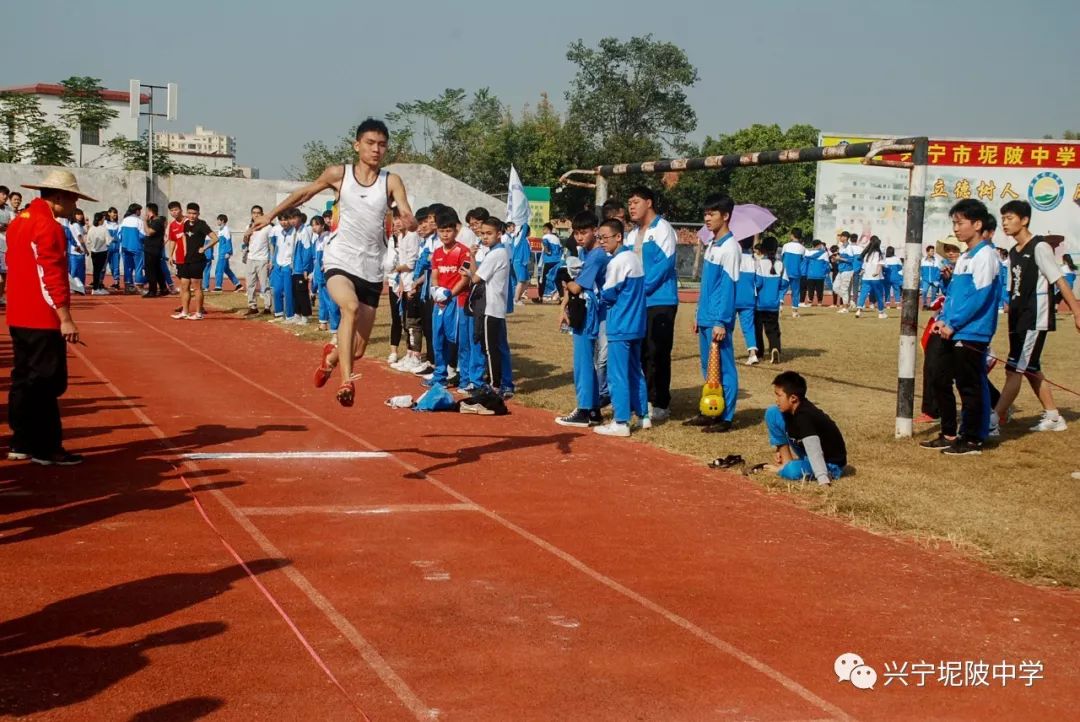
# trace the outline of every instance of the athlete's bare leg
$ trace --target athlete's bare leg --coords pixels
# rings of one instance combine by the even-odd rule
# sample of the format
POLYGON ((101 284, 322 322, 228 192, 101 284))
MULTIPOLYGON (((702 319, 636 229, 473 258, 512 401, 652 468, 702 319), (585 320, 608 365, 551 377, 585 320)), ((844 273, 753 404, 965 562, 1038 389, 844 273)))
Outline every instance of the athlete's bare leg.
POLYGON ((190 283, 193 287, 193 293, 196 310, 195 312, 202 313, 204 312, 204 295, 202 287, 202 278, 198 279, 191 279, 190 283))
POLYGON ((189 302, 191 294, 190 284, 190 280, 183 277, 180 281, 180 294, 181 312, 187 315, 189 302))

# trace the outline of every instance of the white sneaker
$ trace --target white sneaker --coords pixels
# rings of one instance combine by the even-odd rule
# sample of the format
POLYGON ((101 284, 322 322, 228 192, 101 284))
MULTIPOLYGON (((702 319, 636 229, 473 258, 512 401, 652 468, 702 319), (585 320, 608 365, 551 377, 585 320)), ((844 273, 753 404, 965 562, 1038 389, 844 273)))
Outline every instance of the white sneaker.
POLYGON ((791 318, 799 318, 800 316, 798 311, 793 309, 791 318))
POLYGON ((269 321, 272 323, 277 323, 288 322, 288 320, 282 315, 275 314, 274 318, 269 321))
POLYGON ((295 322, 296 325, 307 325, 309 322, 309 317, 303 316, 298 316, 295 322))
POLYGON ((179 320, 187 319, 188 317, 186 313, 182 311, 171 314, 171 318, 179 320))
POLYGON ((670 419, 670 410, 666 408, 657 407, 650 405, 648 418, 658 423, 664 422, 670 419))
POLYGON ((649 416, 645 416, 640 419, 640 428, 643 430, 648 430, 653 428, 653 424, 652 420, 649 416))
POLYGON ((391 352, 387 358, 387 363, 391 365, 391 366, 397 363, 399 359, 396 350, 391 352))
POLYGON ((878 314, 878 318, 881 319, 888 319, 889 317, 887 313, 883 312, 882 312, 878 314))
POLYGON ((430 374, 434 369, 433 365, 425 360, 421 360, 419 364, 415 368, 411 370, 415 375, 422 376, 430 374))
POLYGON ((1067 430, 1067 425, 1063 417, 1059 414, 1054 417, 1050 417, 1044 416, 1036 425, 1031 427, 1031 431, 1042 432, 1047 431, 1062 432, 1067 430))
POLYGON ((598 434, 606 436, 623 437, 631 437, 631 431, 628 424, 611 421, 609 423, 593 427, 593 431, 598 434))
POLYGON ((861 318, 862 310, 861 308, 857 308, 855 312, 855 317, 857 318, 861 318))
POLYGON ((843 314, 847 314, 849 312, 847 307, 842 307, 838 309, 837 313, 843 314))
POLYGON ((755 365, 761 362, 755 352, 750 352, 746 361, 745 360, 745 365, 755 365))
POLYGON ((429 381, 433 380, 433 373, 429 373, 421 375, 421 379, 425 381, 429 381))

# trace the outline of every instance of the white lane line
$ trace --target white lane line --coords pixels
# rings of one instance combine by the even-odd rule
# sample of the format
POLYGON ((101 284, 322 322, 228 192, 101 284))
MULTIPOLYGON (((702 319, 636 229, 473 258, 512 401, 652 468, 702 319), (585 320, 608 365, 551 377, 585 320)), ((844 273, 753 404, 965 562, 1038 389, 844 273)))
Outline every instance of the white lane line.
POLYGON ((391 455, 387 452, 371 451, 338 451, 318 452, 288 451, 286 452, 239 452, 197 453, 183 454, 182 458, 194 460, 295 460, 318 459, 364 459, 387 458, 391 455))
MULTIPOLYGON (((429 721, 437 718, 439 712, 427 706, 424 702, 392 668, 376 649, 294 565, 290 564, 279 569, 321 612, 324 616, 354 647, 368 666, 398 698, 417 720, 429 721)), ((165 450, 178 458, 182 456, 177 448, 171 445, 169 438, 152 420, 93 364, 81 350, 73 346, 72 350, 90 370, 102 381, 159 440, 165 450)), ((219 489, 207 490, 250 536, 269 558, 288 559, 247 517, 243 515, 227 496, 219 489)), ((184 459, 179 462, 198 474, 202 470, 194 460, 184 459)))
POLYGON ((404 504, 402 505, 363 506, 306 506, 284 507, 240 507, 240 512, 248 516, 286 516, 304 514, 358 515, 385 515, 401 513, 446 512, 468 511, 473 512, 480 511, 474 504, 404 504))
MULTIPOLYGON (((707 644, 752 668, 810 704, 837 719, 852 722, 857 719, 837 706, 820 697, 782 672, 670 610, 636 592, 594 569, 572 555, 477 503, 398 456, 390 455, 397 463, 412 474, 417 474, 458 501, 476 506, 479 511, 493 521, 560 559, 600 584, 637 603, 707 644)), ((376 446, 355 434, 289 399, 259 384, 211 356, 118 306, 109 306, 232 375, 243 382, 258 389, 273 398, 367 448, 377 450, 376 446)), ((221 490, 213 489, 212 493, 231 509, 236 509, 221 490)))

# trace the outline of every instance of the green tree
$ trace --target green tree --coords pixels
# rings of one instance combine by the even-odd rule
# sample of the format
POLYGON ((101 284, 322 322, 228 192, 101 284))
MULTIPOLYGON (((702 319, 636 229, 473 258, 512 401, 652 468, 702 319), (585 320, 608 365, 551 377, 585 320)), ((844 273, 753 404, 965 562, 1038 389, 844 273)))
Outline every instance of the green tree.
POLYGON ((26 150, 31 162, 38 165, 58 166, 71 165, 73 158, 69 146, 69 134, 63 129, 48 123, 41 123, 29 129, 26 144, 26 150))
MULTIPOLYGON (((101 94, 104 88, 100 83, 100 79, 86 76, 73 76, 61 81, 63 90, 60 108, 60 117, 63 124, 69 128, 79 131, 81 136, 82 131, 99 131, 108 126, 109 122, 119 116, 118 111, 108 106, 101 94)), ((82 143, 80 139, 78 151, 79 156, 78 161, 80 168, 82 164, 82 143)))
POLYGON ((654 40, 650 34, 623 42, 611 37, 601 39, 596 49, 587 47, 581 40, 571 43, 565 57, 578 68, 566 97, 569 104, 569 118, 580 127, 586 139, 599 149, 606 162, 630 162, 658 157, 665 148, 672 149, 682 145, 686 135, 696 129, 696 115, 687 98, 686 91, 698 81, 698 73, 682 49, 671 43, 654 40))

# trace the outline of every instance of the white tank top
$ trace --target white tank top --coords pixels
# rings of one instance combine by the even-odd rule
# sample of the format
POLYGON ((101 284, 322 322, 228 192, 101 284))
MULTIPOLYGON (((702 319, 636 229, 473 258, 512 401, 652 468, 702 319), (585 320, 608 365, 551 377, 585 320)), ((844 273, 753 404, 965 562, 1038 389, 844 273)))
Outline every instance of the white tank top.
POLYGON ((376 180, 371 186, 363 186, 355 178, 353 165, 349 164, 344 166, 344 173, 339 196, 339 221, 337 231, 327 239, 324 251, 324 268, 328 270, 337 268, 372 283, 382 283, 384 278, 383 263, 387 248, 385 226, 385 218, 388 208, 388 171, 381 169, 376 180))

